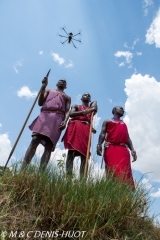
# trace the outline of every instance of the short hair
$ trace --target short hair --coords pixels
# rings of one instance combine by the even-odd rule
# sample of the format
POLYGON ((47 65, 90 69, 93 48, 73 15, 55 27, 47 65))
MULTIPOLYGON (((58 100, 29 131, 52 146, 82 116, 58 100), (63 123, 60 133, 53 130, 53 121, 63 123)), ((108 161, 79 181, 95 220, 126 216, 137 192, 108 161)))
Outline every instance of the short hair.
POLYGON ((121 106, 116 106, 112 109, 112 113, 114 116, 115 110, 118 108, 116 107, 123 108, 121 106))
POLYGON ((63 80, 64 81, 67 83, 66 79, 62 78, 57 81, 59 81, 63 80))
POLYGON ((81 95, 81 101, 83 97, 86 93, 88 93, 90 96, 90 103, 91 101, 91 96, 89 92, 86 92, 85 93, 81 95))
POLYGON ((112 110, 112 114, 114 115, 116 108, 120 106, 115 106, 112 110))
POLYGON ((82 94, 82 96, 86 94, 86 93, 90 95, 91 98, 91 96, 89 92, 86 92, 82 94))
POLYGON ((112 111, 113 116, 116 109, 116 107, 115 106, 112 110, 112 111))

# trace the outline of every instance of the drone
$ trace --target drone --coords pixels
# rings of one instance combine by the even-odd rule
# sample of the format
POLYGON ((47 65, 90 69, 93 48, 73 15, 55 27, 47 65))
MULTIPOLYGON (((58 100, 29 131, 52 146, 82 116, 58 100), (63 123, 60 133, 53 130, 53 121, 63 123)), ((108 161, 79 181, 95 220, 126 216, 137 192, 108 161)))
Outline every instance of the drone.
POLYGON ((76 47, 73 41, 76 41, 81 42, 81 41, 74 38, 76 36, 80 34, 80 32, 74 35, 73 34, 72 32, 68 33, 66 31, 64 28, 62 28, 67 35, 67 36, 58 35, 61 37, 63 37, 68 38, 63 42, 61 43, 63 44, 68 41, 68 43, 72 43, 75 48, 76 48, 76 47))

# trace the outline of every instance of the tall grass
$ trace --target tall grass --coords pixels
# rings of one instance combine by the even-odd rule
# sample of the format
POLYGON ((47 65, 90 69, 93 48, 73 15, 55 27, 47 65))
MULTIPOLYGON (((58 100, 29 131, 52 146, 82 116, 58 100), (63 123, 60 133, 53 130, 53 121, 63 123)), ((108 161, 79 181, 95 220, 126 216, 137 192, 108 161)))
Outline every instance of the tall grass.
POLYGON ((129 187, 111 176, 106 178, 98 179, 89 178, 81 181, 67 178, 63 172, 51 171, 47 170, 43 173, 38 172, 35 167, 31 166, 26 171, 13 173, 8 171, 0 177, 0 231, 17 231, 22 230, 26 232, 32 230, 47 231, 62 230, 67 231, 71 230, 86 231, 83 239, 90 239, 103 240, 107 239, 130 240, 160 240, 160 230, 153 225, 153 219, 148 217, 147 212, 150 204, 148 199, 146 206, 141 199, 148 198, 145 191, 141 186, 137 187, 136 191, 132 192, 129 187))

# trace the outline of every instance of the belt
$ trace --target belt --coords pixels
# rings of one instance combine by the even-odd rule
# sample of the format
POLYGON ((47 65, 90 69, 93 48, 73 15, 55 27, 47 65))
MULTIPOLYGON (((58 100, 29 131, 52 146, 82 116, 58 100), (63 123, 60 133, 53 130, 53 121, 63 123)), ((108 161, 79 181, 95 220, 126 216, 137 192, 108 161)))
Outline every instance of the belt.
POLYGON ((109 142, 105 142, 104 147, 105 148, 109 146, 110 145, 118 145, 128 147, 127 144, 123 143, 117 143, 109 142))
POLYGON ((90 125, 90 123, 86 121, 80 120, 73 120, 75 119, 72 120, 71 118, 70 122, 75 121, 85 123, 89 125, 90 125))
POLYGON ((65 115, 65 112, 57 110, 42 110, 42 112, 51 112, 65 115))

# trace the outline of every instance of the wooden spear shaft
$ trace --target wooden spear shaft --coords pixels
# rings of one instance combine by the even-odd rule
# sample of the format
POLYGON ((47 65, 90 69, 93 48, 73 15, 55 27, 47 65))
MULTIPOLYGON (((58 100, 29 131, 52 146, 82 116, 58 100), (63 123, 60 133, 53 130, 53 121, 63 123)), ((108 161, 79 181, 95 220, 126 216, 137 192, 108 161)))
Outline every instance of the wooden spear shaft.
MULTIPOLYGON (((29 118, 34 107, 41 92, 43 88, 43 84, 39 91, 30 110, 25 121, 19 134, 10 153, 6 163, 4 167, 3 173, 4 172, 12 155, 20 138, 24 129, 29 118)), ((46 77, 48 77, 51 69, 50 69, 47 74, 46 77)))
POLYGON ((89 154, 90 150, 91 138, 92 132, 92 128, 93 116, 94 112, 92 112, 91 116, 90 127, 89 132, 89 136, 87 150, 86 159, 84 172, 84 176, 85 178, 87 174, 88 164, 89 154))

